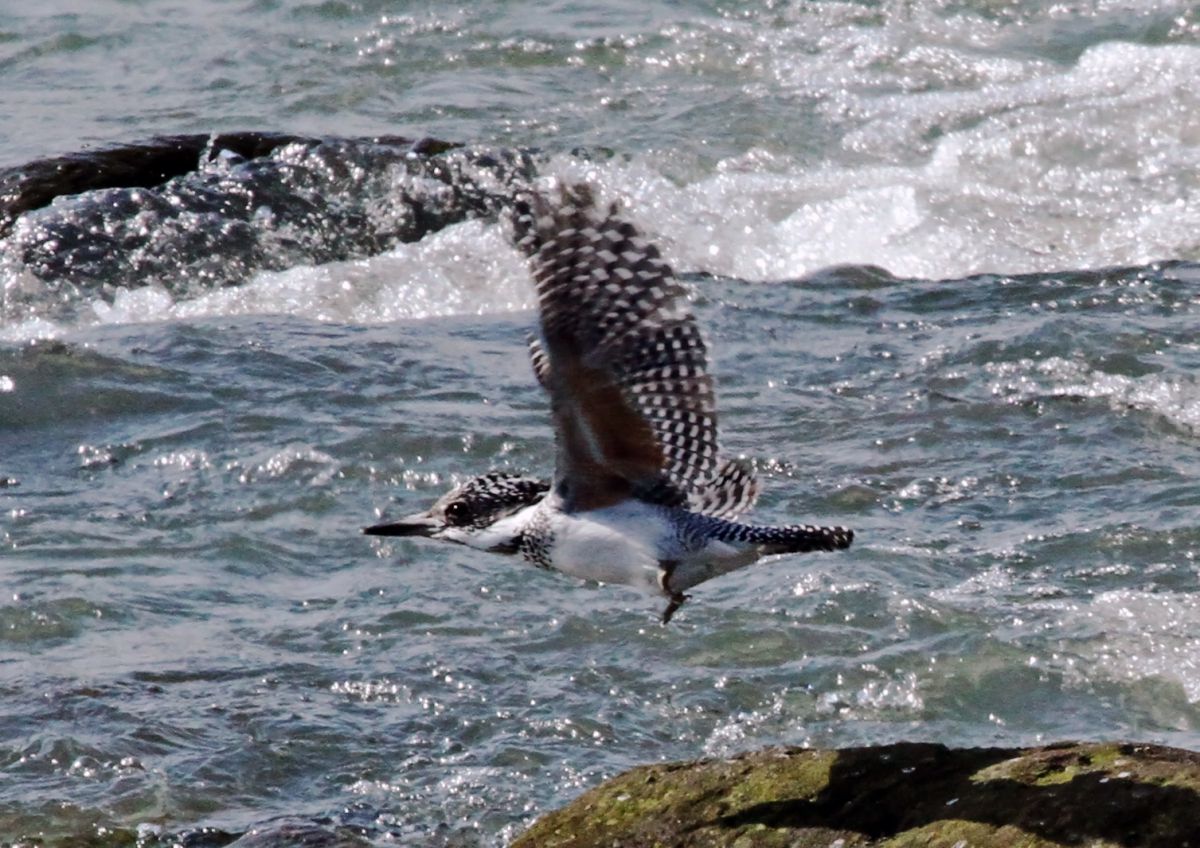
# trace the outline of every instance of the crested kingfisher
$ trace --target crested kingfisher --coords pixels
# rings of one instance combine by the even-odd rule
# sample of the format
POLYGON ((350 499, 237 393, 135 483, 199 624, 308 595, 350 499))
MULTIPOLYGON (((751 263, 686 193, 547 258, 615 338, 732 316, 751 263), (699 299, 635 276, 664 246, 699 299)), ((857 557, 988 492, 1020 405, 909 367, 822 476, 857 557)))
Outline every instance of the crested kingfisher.
POLYGON ((419 514, 365 528, 364 533, 380 536, 424 536, 501 554, 520 555, 536 566, 595 581, 628 584, 662 596, 669 602, 660 618, 665 625, 698 584, 753 563, 765 555, 846 549, 855 537, 851 529, 806 525, 762 526, 735 520, 755 503, 759 488, 751 467, 719 452, 713 380, 708 371, 706 346, 689 307, 686 290, 655 247, 612 207, 598 207, 587 185, 573 185, 551 193, 528 192, 517 197, 512 216, 516 245, 528 258, 537 293, 540 333, 528 341, 534 374, 549 395, 556 439, 556 467, 552 482, 496 470, 464 481, 419 514))

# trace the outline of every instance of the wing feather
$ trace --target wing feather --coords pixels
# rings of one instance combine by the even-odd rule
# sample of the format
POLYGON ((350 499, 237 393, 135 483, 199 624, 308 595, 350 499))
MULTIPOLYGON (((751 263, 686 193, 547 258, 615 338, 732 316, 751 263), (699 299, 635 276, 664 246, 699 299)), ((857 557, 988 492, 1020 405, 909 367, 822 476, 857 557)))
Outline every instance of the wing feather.
MULTIPOLYGON (((556 483, 570 482, 575 508, 592 508, 633 494, 676 505, 688 505, 693 492, 707 492, 698 502, 739 503, 741 494, 713 495, 721 484, 713 381, 708 371, 707 348, 687 303, 687 292, 655 246, 646 241, 632 224, 620 218, 614 208, 598 209, 585 185, 563 188, 558 198, 533 193, 519 198, 514 221, 518 246, 529 258, 539 300, 541 343, 530 346, 537 377, 550 393, 559 438, 556 483)), ((737 485, 746 490, 746 474, 737 475, 737 485)))
POLYGON ((726 457, 720 461, 717 472, 704 484, 688 493, 688 507, 691 511, 731 521, 753 507, 757 499, 759 491, 758 482, 751 467, 743 461, 726 457))

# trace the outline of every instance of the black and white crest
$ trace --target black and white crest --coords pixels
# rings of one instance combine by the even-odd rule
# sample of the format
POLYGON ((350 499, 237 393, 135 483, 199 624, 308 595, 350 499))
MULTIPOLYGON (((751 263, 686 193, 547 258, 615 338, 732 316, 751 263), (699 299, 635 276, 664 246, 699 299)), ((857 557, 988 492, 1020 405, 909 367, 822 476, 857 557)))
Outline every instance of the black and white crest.
POLYGON ((492 471, 485 474, 470 478, 445 494, 431 508, 430 513, 441 517, 447 526, 476 529, 488 526, 500 518, 513 513, 542 499, 550 488, 547 482, 531 477, 500 471, 492 471))

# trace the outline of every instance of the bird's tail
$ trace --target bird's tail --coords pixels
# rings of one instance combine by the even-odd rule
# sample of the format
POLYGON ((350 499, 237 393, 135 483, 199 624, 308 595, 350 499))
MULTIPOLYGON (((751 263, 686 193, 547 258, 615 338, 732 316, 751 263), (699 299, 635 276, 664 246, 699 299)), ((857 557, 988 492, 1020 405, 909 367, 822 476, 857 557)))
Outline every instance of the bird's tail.
POLYGON ((848 548, 854 540, 854 531, 840 526, 828 527, 809 525, 763 526, 728 522, 724 531, 716 535, 723 540, 737 544, 758 546, 763 555, 842 550, 848 548))

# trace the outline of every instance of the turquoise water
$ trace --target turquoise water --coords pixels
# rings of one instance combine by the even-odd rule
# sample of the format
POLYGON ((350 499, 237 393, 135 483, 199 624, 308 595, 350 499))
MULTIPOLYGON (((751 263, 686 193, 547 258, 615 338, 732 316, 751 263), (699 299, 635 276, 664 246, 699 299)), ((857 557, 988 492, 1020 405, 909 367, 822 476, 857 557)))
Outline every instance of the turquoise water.
POLYGON ((721 755, 773 743, 833 746, 911 739, 970 745, 1123 738, 1200 748, 1200 387, 1197 79, 1200 21, 1188 4, 855 3, 474 3, 446 12, 401 3, 207 3, 46 3, 0 20, 0 165, 160 133, 253 128, 340 135, 395 133, 539 148, 538 173, 588 179, 652 235, 695 290, 695 308, 714 352, 724 445, 754 462, 765 485, 757 518, 848 524, 859 534, 850 552, 777 559, 702 586, 668 628, 657 626, 658 602, 620 587, 594 587, 466 549, 364 539, 358 528, 427 503, 460 475, 501 467, 550 473, 549 415, 523 350, 533 296, 498 223, 467 220, 379 254, 250 273, 242 284, 213 288, 182 264, 174 277, 55 289, 4 254, 0 386, 0 838, 221 845, 256 827, 359 834, 371 844, 502 845, 538 814, 636 762, 721 755))

